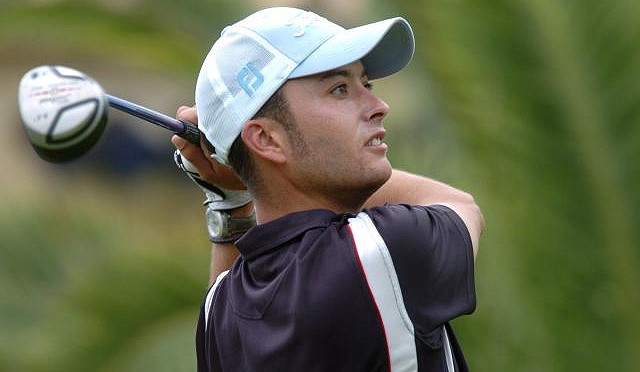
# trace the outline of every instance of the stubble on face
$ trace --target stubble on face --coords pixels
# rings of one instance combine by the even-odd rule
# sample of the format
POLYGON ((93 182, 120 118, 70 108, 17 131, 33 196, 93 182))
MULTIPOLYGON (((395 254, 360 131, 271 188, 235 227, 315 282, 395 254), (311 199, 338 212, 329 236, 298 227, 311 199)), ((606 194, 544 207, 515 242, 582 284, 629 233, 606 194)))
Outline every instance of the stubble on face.
POLYGON ((322 195, 333 204, 339 207, 341 212, 358 212, 369 197, 385 183, 391 175, 391 166, 388 167, 388 172, 382 172, 377 169, 367 169, 347 158, 339 156, 342 149, 335 147, 335 142, 328 140, 319 142, 308 147, 315 150, 321 147, 322 151, 309 151, 306 157, 300 159, 299 175, 307 187, 318 195, 322 195))
MULTIPOLYGON (((361 124, 352 117, 347 117, 342 123, 340 115, 333 112, 331 107, 309 104, 313 98, 302 95, 299 90, 289 89, 288 97, 290 113, 287 125, 289 139, 292 145, 291 174, 295 185, 304 192, 329 201, 343 211, 358 211, 367 199, 391 177, 391 166, 385 155, 371 155, 362 149, 359 141, 363 141, 353 131, 361 130, 361 124)), ((302 82, 313 86, 314 77, 302 82)))

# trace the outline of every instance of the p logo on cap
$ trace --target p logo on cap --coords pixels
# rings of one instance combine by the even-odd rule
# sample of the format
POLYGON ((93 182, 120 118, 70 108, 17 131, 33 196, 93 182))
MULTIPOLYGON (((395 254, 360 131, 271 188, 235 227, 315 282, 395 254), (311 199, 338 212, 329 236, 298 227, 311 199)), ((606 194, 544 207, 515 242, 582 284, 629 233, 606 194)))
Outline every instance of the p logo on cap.
POLYGON ((260 72, 258 68, 251 62, 248 62, 245 67, 241 69, 237 75, 237 79, 238 83, 247 94, 251 97, 264 82, 264 76, 260 72))

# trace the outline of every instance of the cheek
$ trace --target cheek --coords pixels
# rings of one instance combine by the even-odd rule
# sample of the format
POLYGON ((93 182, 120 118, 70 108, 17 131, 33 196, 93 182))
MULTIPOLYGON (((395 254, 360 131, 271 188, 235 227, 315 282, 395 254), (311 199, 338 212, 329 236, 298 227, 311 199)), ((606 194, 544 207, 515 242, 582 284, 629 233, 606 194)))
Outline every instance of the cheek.
POLYGON ((320 115, 311 116, 309 123, 312 123, 308 128, 310 137, 311 136, 319 141, 323 140, 331 141, 334 146, 345 146, 350 145, 354 142, 358 132, 358 128, 357 121, 352 111, 337 107, 329 107, 320 115))
MULTIPOLYGON (((322 156, 329 158, 337 157, 344 161, 350 161, 356 155, 358 148, 358 121, 354 110, 350 107, 345 107, 345 105, 327 105, 326 102, 322 105, 315 105, 311 104, 305 107, 305 115, 302 117, 295 116, 303 139, 307 144, 313 157, 322 156), (349 156, 350 159, 344 159, 349 156)), ((329 159, 325 159, 325 161, 332 161, 329 159)))
POLYGON ((310 137, 309 142, 310 146, 315 154, 326 158, 326 161, 330 161, 335 160, 345 162, 351 161, 355 158, 357 150, 353 133, 348 131, 340 130, 344 128, 330 128, 332 129, 319 133, 315 133, 310 137))

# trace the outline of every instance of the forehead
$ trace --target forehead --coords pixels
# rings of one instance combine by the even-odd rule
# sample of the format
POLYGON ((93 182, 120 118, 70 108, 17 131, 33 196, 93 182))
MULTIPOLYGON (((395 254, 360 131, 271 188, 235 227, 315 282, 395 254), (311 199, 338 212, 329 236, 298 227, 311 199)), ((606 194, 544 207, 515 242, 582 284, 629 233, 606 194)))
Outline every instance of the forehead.
POLYGON ((291 82, 312 83, 321 82, 329 80, 336 77, 340 77, 355 78, 359 79, 367 76, 363 65, 360 61, 356 61, 347 65, 334 69, 324 72, 312 75, 294 79, 287 81, 287 83, 291 82))

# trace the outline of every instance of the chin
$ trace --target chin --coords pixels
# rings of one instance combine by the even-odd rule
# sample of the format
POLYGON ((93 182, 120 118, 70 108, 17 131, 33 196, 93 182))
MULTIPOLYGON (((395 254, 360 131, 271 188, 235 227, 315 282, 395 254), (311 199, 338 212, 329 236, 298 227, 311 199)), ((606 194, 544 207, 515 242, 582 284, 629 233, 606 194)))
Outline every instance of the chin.
POLYGON ((390 179, 392 173, 392 169, 390 168, 386 171, 382 173, 380 173, 380 177, 373 181, 374 186, 375 184, 375 189, 373 192, 377 191, 380 187, 390 179))
POLYGON ((379 164, 377 165, 376 169, 372 171, 372 174, 375 174, 377 179, 381 180, 381 185, 385 183, 391 176, 392 172, 392 167, 388 159, 385 157, 383 161, 379 164))
POLYGON ((388 181, 391 176, 392 172, 392 168, 389 162, 386 160, 385 164, 378 167, 369 171, 366 180, 363 185, 363 189, 368 190, 369 196, 379 189, 382 185, 388 181))

